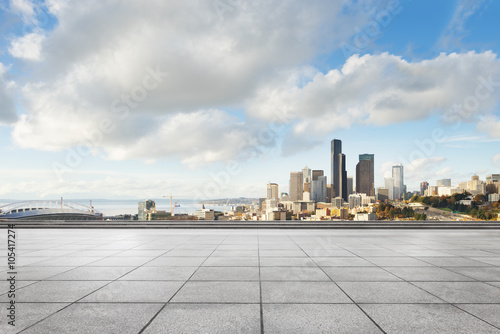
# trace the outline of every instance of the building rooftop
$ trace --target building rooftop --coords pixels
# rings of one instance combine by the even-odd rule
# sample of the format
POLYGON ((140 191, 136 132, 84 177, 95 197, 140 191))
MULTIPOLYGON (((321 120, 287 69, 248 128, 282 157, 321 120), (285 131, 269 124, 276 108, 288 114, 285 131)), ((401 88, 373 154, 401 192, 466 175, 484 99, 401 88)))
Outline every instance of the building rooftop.
MULTIPOLYGON (((2 309, 0 333, 48 333, 378 333, 500 333, 500 230, 246 230, 94 229, 17 229, 17 257, 16 328, 6 325, 6 303, 2 309)), ((4 254, 0 259, 4 278, 0 282, 2 303, 8 302, 7 259, 4 254)), ((6 229, 0 236, 1 244, 6 245, 7 233, 6 229)))

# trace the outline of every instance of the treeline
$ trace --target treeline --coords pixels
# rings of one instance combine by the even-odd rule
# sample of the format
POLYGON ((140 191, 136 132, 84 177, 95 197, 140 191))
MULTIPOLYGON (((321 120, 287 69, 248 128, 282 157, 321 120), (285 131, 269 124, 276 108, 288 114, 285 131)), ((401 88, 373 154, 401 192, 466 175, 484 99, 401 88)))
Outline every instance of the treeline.
POLYGON ((395 207, 390 204, 380 203, 377 208, 376 212, 379 219, 383 219, 406 218, 413 218, 416 220, 426 220, 427 216, 424 214, 415 213, 413 209, 409 207, 402 207, 404 208, 395 207))
POLYGON ((472 195, 466 192, 458 194, 454 194, 450 196, 422 196, 414 195, 410 201, 419 203, 436 208, 448 209, 454 212, 463 213, 482 220, 496 220, 500 211, 500 202, 496 202, 491 205, 483 205, 486 201, 486 196, 481 194, 474 197, 470 206, 462 204, 459 202, 467 198, 472 195))

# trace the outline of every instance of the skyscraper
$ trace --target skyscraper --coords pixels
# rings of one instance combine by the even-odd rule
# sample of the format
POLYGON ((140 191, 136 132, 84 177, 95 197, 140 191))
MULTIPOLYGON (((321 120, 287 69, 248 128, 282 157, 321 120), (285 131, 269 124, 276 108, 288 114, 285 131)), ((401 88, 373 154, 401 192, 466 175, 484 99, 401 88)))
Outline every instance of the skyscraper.
POLYGON ((274 183, 268 183, 267 188, 267 199, 273 199, 277 200, 279 199, 278 184, 274 183))
POLYGON ((393 192, 394 200, 401 199, 402 199, 406 191, 404 183, 404 168, 402 164, 398 164, 400 165, 393 165, 392 168, 392 178, 394 182, 394 188, 393 192))
POLYGON ((428 190, 429 184, 427 181, 423 181, 425 182, 420 183, 420 195, 423 196, 425 195, 427 188, 428 190))
POLYGON ((303 199, 303 173, 301 172, 291 172, 290 175, 290 185, 289 196, 291 201, 299 201, 303 199))
POLYGON ((310 183, 311 181, 311 169, 306 166, 302 169, 303 177, 303 182, 306 183, 310 183))
POLYGON ((353 178, 352 176, 348 176, 347 179, 347 195, 350 195, 354 193, 353 184, 353 178))
POLYGON ((359 154, 359 161, 356 167, 356 193, 363 193, 369 196, 375 196, 374 181, 374 154, 359 154))
POLYGON ((312 172, 311 191, 311 200, 317 202, 326 202, 327 198, 327 179, 325 175, 324 177, 324 171, 322 170, 313 170, 312 172))
POLYGON ((333 189, 332 197, 342 197, 346 201, 348 200, 347 189, 347 174, 345 165, 346 165, 345 155, 342 152, 342 144, 341 140, 335 139, 331 141, 331 162, 332 176, 331 180, 333 189))

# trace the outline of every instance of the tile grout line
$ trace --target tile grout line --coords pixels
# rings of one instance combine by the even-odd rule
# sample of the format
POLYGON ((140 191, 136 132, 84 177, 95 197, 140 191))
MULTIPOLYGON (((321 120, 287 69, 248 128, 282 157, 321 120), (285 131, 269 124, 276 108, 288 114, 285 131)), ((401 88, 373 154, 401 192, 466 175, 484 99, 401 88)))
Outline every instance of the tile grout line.
MULTIPOLYGON (((79 301, 96 292, 112 283, 117 281, 122 277, 129 274, 129 273, 138 268, 136 268, 120 276, 114 280, 109 281, 108 283, 87 294, 80 298, 75 301, 69 303, 69 304, 55 312, 29 326, 18 332, 19 333, 23 332, 32 327, 60 312, 75 304, 79 301)), ((178 244, 177 246, 173 248, 174 249, 180 246, 178 244)), ((162 255, 172 250, 172 249, 164 253, 162 255)), ((39 281, 43 283, 43 280, 39 281)), ((51 276, 47 278, 54 277, 52 276, 51 276)), ((56 282, 58 281, 54 281, 52 282, 56 282)), ((109 257, 113 255, 108 256, 109 257)), ((147 263, 150 261, 146 262, 147 263)), ((79 266, 82 267, 84 266, 79 266)), ((74 281, 77 282, 79 281, 74 281)))
MULTIPOLYGON (((225 240, 229 237, 230 233, 220 242, 221 243, 214 248, 214 249, 198 267, 190 276, 177 290, 169 299, 158 311, 144 326, 138 333, 138 334, 142 334, 151 324, 166 307, 171 301, 179 292, 190 280, 202 266, 207 260, 216 250, 225 240)), ((189 240, 189 241, 197 237, 197 235, 190 239, 189 240)))
POLYGON ((257 230, 257 244, 258 258, 259 278, 259 282, 260 306, 260 326, 261 334, 264 334, 264 321, 263 312, 262 291, 262 287, 261 268, 260 247, 260 237, 259 230, 257 230))
POLYGON ((351 297, 351 296, 344 291, 323 269, 323 268, 316 263, 309 255, 308 253, 304 251, 300 245, 296 243, 294 239, 289 237, 307 256, 310 260, 312 260, 321 271, 329 278, 331 282, 335 284, 342 293, 349 298, 356 307, 379 329, 382 333, 387 334, 387 332, 383 330, 381 326, 368 315, 365 310, 360 307, 351 297))

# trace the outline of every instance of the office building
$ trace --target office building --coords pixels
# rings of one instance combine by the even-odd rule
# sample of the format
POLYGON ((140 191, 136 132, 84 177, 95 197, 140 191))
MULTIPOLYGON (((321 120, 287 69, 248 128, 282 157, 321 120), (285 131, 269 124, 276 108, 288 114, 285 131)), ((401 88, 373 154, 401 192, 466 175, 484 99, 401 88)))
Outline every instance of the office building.
POLYGON ((303 198, 303 173, 301 172, 291 172, 290 175, 290 183, 289 196, 291 201, 301 201, 303 198))
POLYGON ((322 170, 320 171, 313 171, 313 179, 311 185, 311 200, 317 202, 326 202, 327 200, 327 177, 323 175, 323 171, 322 170))
POLYGON ((421 183, 420 184, 420 196, 424 196, 426 193, 427 188, 428 190, 429 185, 430 184, 426 181, 425 181, 421 183))
POLYGON ((491 174, 486 177, 486 181, 487 183, 490 182, 490 183, 493 182, 500 182, 500 174, 491 174))
POLYGON ((390 201, 393 201, 394 199, 394 180, 391 178, 386 178, 384 179, 385 183, 385 187, 388 191, 388 197, 390 201))
POLYGON ((267 199, 273 199, 278 200, 279 198, 278 184, 274 183, 268 183, 267 188, 267 199))
POLYGON ((377 188, 377 200, 383 202, 384 202, 387 200, 389 200, 389 189, 385 188, 377 188))
POLYGON ((344 154, 342 154, 342 144, 341 140, 335 139, 331 141, 331 169, 332 175, 331 182, 333 190, 332 197, 342 197, 346 201, 348 200, 347 187, 346 158, 344 154))
POLYGON ((350 195, 354 193, 353 184, 353 178, 352 176, 348 176, 347 179, 347 195, 350 195))
POLYGON ((369 196, 375 196, 374 179, 374 154, 360 154, 359 157, 359 161, 356 167, 356 193, 363 193, 369 196))
POLYGON ((437 180, 436 185, 436 186, 441 187, 451 187, 451 179, 440 179, 442 180, 437 180))
POLYGON ((348 206, 350 210, 351 210, 357 207, 361 207, 362 205, 362 196, 359 194, 350 194, 348 198, 348 206))
POLYGON ((306 166, 302 169, 303 177, 303 182, 306 183, 310 183, 311 181, 311 169, 307 166, 306 166))
POLYGON ((148 214, 150 213, 154 213, 156 212, 156 208, 155 203, 153 200, 145 200, 138 203, 138 220, 148 220, 148 214))
POLYGON ((398 164, 400 165, 393 165, 392 168, 392 178, 394 182, 393 188, 393 194, 394 200, 397 200, 404 199, 405 191, 406 193, 406 188, 404 184, 404 168, 402 164, 398 164))

